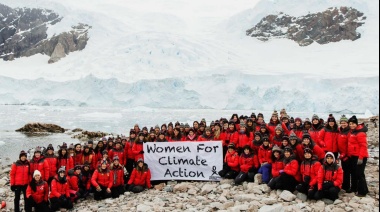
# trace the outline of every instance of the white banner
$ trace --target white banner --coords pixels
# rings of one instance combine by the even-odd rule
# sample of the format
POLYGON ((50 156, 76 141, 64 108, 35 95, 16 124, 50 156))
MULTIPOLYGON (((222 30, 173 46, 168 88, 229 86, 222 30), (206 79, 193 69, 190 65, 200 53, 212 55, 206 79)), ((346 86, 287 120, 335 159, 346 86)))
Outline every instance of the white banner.
POLYGON ((144 152, 144 162, 147 163, 151 173, 151 180, 190 180, 213 181, 219 181, 220 177, 218 173, 223 167, 223 156, 222 141, 207 141, 205 142, 147 142, 143 144, 144 152))

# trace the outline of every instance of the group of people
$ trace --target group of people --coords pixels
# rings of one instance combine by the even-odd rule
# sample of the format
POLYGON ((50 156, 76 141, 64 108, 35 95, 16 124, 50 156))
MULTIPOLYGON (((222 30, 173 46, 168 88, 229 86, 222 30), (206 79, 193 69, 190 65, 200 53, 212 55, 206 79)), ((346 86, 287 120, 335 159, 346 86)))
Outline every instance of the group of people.
POLYGON ((19 155, 19 160, 12 164, 10 174, 10 182, 11 190, 15 192, 14 207, 16 212, 20 211, 20 197, 22 192, 25 200, 24 208, 26 212, 32 211, 33 206, 36 211, 46 212, 51 211, 56 211, 61 208, 72 209, 75 202, 81 198, 85 198, 92 192, 95 200, 99 200, 112 197, 116 198, 127 190, 133 192, 137 193, 142 191, 146 188, 151 188, 150 173, 148 166, 144 163, 143 158, 133 159, 131 170, 127 171, 127 149, 122 146, 120 139, 112 140, 112 148, 105 148, 111 143, 110 140, 102 139, 94 149, 92 140, 83 146, 79 144, 69 146, 65 143, 59 147, 58 154, 56 156, 53 147, 50 143, 44 152, 41 147, 36 147, 31 160, 27 160, 27 152, 21 151, 19 155))
POLYGON ((25 202, 25 210, 30 212, 33 206, 38 211, 55 211, 61 208, 71 209, 76 201, 80 198, 84 198, 93 193, 95 201, 111 197, 115 198, 126 191, 138 193, 152 187, 150 171, 144 160, 143 142, 208 141, 222 141, 224 162, 223 169, 218 173, 221 177, 233 179, 237 185, 245 181, 254 181, 254 176, 258 173, 262 174, 263 182, 268 184, 271 189, 279 189, 306 193, 310 199, 329 198, 333 200, 337 199, 339 191, 343 189, 347 192, 355 192, 359 196, 365 196, 368 192, 364 171, 368 155, 366 135, 367 127, 359 123, 355 115, 348 119, 343 114, 338 123, 331 114, 325 122, 316 115, 312 115, 312 120, 289 117, 284 109, 279 114, 274 110, 269 122, 265 123, 263 114, 252 113, 250 117, 233 114, 230 119, 223 118, 213 121, 207 126, 205 119, 193 122, 193 126, 176 122, 153 127, 148 131, 147 127, 140 128, 137 123, 129 133, 129 137, 101 138, 94 147, 92 139, 84 145, 63 143, 60 147, 56 156, 53 147, 50 143, 44 152, 37 146, 31 159, 27 161, 27 154, 24 150, 20 152, 19 159, 11 166, 10 179, 11 190, 15 192, 14 207, 16 212, 20 210, 19 204, 21 193, 23 193, 25 202))
POLYGON ((257 119, 253 113, 250 118, 240 117, 237 123, 237 114, 233 115, 226 128, 226 136, 221 138, 223 146, 227 147, 223 169, 218 174, 223 177, 233 179, 237 185, 245 180, 254 181, 254 176, 258 173, 262 174, 262 180, 272 189, 277 189, 301 192, 307 194, 309 199, 317 199, 326 198, 336 200, 341 189, 348 193, 354 192, 359 197, 366 196, 368 189, 364 172, 368 156, 367 138, 366 133, 369 129, 363 124, 359 124, 355 115, 348 119, 345 115, 340 116, 339 124, 331 113, 325 122, 314 114, 311 119, 290 118, 283 110, 280 116, 274 111, 268 124, 263 122, 263 114, 258 114, 257 119))

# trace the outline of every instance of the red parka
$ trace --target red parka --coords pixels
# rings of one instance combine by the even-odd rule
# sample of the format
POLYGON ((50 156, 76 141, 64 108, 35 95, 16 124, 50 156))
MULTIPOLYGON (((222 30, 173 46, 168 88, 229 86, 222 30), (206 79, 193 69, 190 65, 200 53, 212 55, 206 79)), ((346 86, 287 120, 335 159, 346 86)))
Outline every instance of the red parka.
POLYGON ((225 130, 221 130, 220 136, 219 139, 222 140, 222 146, 228 146, 228 144, 224 141, 226 141, 227 133, 227 131, 225 130))
POLYGON ((298 182, 301 181, 301 177, 299 171, 299 165, 297 159, 296 161, 296 157, 294 154, 289 157, 290 158, 284 158, 283 163, 284 161, 284 173, 288 174, 289 175, 294 177, 298 182))
POLYGON ((301 153, 298 152, 302 150, 302 144, 297 143, 293 145, 289 144, 289 145, 292 149, 293 151, 293 153, 296 157, 296 159, 300 164, 302 161, 300 157, 301 153))
POLYGON ((302 139, 303 135, 303 127, 302 125, 298 127, 295 125, 294 124, 294 129, 293 127, 292 131, 298 138, 302 139))
POLYGON ((320 134, 319 136, 320 131, 324 128, 322 124, 319 124, 316 126, 312 124, 310 129, 308 131, 312 140, 316 142, 316 144, 320 146, 322 148, 323 145, 320 142, 320 134))
POLYGON ((79 188, 80 176, 77 175, 74 170, 70 170, 67 179, 69 187, 69 189, 74 191, 77 192, 79 191, 79 188), (72 173, 70 175, 70 172, 74 172, 72 173))
POLYGON ((30 176, 33 176, 34 171, 37 170, 41 172, 41 178, 46 181, 49 179, 50 168, 48 163, 42 155, 38 158, 33 157, 31 161, 30 162, 30 176))
POLYGON ((74 166, 77 165, 83 165, 82 159, 82 155, 83 155, 82 151, 76 152, 75 150, 75 153, 73 157, 74 165, 74 166))
POLYGON ((347 127, 344 129, 340 127, 339 129, 338 142, 338 151, 340 154, 340 159, 344 161, 348 158, 348 139, 350 130, 349 127, 347 127))
POLYGON ((270 140, 273 146, 276 145, 279 147, 283 146, 282 145, 282 140, 284 139, 282 139, 284 135, 282 132, 280 135, 275 134, 270 140))
POLYGON ((321 164, 316 156, 313 156, 311 159, 307 160, 306 159, 301 163, 300 167, 300 171, 303 183, 304 181, 306 180, 304 180, 306 176, 309 176, 310 178, 309 186, 312 188, 317 185, 317 178, 319 170, 321 166, 321 164))
POLYGON ((134 142, 134 141, 127 140, 127 141, 124 148, 125 155, 127 156, 127 159, 133 159, 134 161, 135 157, 135 156, 132 150, 132 149, 134 142))
POLYGON ((60 167, 65 166, 66 174, 66 175, 68 174, 68 170, 72 169, 73 167, 74 169, 74 163, 72 157, 68 156, 67 155, 67 159, 66 157, 58 157, 57 160, 57 165, 58 163, 57 167, 60 167))
POLYGON ((70 196, 69 189, 69 185, 65 176, 64 179, 60 181, 56 175, 52 181, 51 186, 50 198, 58 198, 62 195, 65 195, 68 199, 70 196))
POLYGON ((103 157, 102 151, 105 151, 103 150, 99 150, 98 152, 94 152, 95 156, 95 166, 91 168, 93 168, 93 170, 96 170, 98 168, 97 165, 97 164, 103 157))
POLYGON ((284 169, 283 155, 279 155, 281 156, 279 158, 275 158, 273 154, 272 159, 272 165, 271 163, 272 167, 271 169, 272 177, 274 178, 280 176, 280 172, 279 171, 284 169))
POLYGON ((351 131, 348 138, 348 148, 347 152, 348 156, 358 156, 360 160, 361 159, 369 157, 367 143, 367 137, 366 133, 369 129, 363 124, 361 124, 356 127, 356 129, 352 130, 351 131))
POLYGON ((26 160, 23 162, 20 160, 19 160, 12 164, 10 174, 10 184, 11 186, 28 185, 29 181, 30 183, 31 178, 29 174, 29 170, 30 166, 29 162, 26 160))
POLYGON ((112 185, 112 187, 116 187, 124 185, 124 171, 122 166, 118 165, 117 167, 114 165, 111 171, 112 185))
POLYGON ((224 161, 228 166, 229 167, 233 170, 239 172, 240 169, 239 164, 239 157, 236 151, 232 151, 232 152, 227 151, 224 161))
POLYGON ((57 155, 56 157, 53 153, 52 155, 45 155, 45 159, 48 163, 50 169, 49 174, 49 178, 52 177, 54 177, 57 173, 57 171, 59 167, 58 166, 58 160, 57 155))
POLYGON ((87 153, 83 152, 82 155, 81 163, 84 164, 86 162, 88 162, 89 163, 92 170, 94 170, 96 162, 95 157, 95 153, 89 152, 91 153, 87 153))
POLYGON ((268 148, 264 148, 264 145, 261 145, 258 152, 258 159, 260 164, 265 163, 263 162, 272 163, 272 157, 271 159, 272 152, 272 148, 270 144, 268 148))
POLYGON ((251 131, 247 137, 247 133, 243 132, 245 133, 239 133, 238 136, 238 146, 236 146, 242 148, 247 145, 252 148, 253 133, 251 131))
POLYGON ((259 163, 258 160, 257 155, 251 154, 246 155, 246 154, 242 153, 239 160, 240 167, 240 171, 246 173, 253 167, 255 167, 257 169, 259 167, 259 163))
POLYGON ((228 145, 230 143, 234 143, 236 147, 238 147, 239 133, 236 131, 230 131, 228 128, 226 135, 225 141, 229 141, 228 145))
POLYGON ((142 186, 147 188, 151 188, 151 181, 150 183, 151 175, 150 170, 147 168, 143 168, 143 170, 139 171, 138 171, 135 167, 132 172, 131 176, 128 182, 128 185, 130 185, 132 184, 136 186, 142 186))
POLYGON ((99 186, 101 186, 106 187, 110 189, 111 188, 113 183, 112 180, 112 176, 110 171, 108 168, 104 170, 103 171, 100 167, 99 169, 95 170, 92 176, 91 180, 91 184, 96 188, 99 186))
POLYGON ((28 198, 32 197, 32 198, 36 203, 40 203, 44 201, 46 202, 48 201, 49 187, 47 183, 41 179, 40 181, 36 183, 36 191, 33 191, 30 184, 28 186, 26 192, 26 197, 28 198))
POLYGON ((339 134, 338 129, 331 128, 330 126, 326 126, 320 131, 319 138, 320 144, 319 146, 326 152, 338 152, 338 136, 339 134))
POLYGON ((136 161, 140 158, 144 159, 144 154, 143 154, 139 152, 143 151, 143 142, 138 141, 134 143, 132 149, 132 151, 135 156, 135 161, 136 161))
POLYGON ((343 179, 343 171, 341 167, 334 162, 330 165, 325 162, 320 168, 318 174, 318 179, 317 177, 318 185, 318 190, 322 190, 322 186, 325 181, 329 181, 333 183, 334 185, 335 186, 340 188, 342 187, 343 179))
POLYGON ((91 180, 92 174, 91 176, 91 171, 86 171, 82 170, 81 179, 80 177, 81 183, 88 191, 90 189, 91 185, 91 180))
POLYGON ((253 140, 252 143, 251 147, 255 155, 258 155, 259 149, 262 144, 262 143, 261 139, 260 141, 253 140))
POLYGON ((109 153, 109 157, 112 161, 113 159, 113 157, 117 155, 119 158, 119 160, 120 164, 125 165, 126 165, 127 157, 127 155, 125 155, 125 151, 122 149, 117 149, 116 148, 112 149, 109 153))

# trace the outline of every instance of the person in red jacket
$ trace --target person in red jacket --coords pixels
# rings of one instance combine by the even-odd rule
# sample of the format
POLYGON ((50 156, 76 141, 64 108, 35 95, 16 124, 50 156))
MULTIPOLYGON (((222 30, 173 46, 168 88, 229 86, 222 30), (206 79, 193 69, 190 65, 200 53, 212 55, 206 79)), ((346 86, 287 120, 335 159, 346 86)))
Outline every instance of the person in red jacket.
POLYGON ((74 150, 74 157, 73 155, 74 166, 77 165, 83 165, 82 162, 82 157, 83 153, 82 152, 82 148, 81 144, 77 143, 76 145, 75 143, 74 150))
POLYGON ((263 144, 260 146, 258 154, 259 164, 260 162, 260 167, 258 171, 258 173, 262 174, 262 178, 263 182, 267 183, 270 181, 271 177, 271 173, 272 165, 271 167, 272 160, 271 155, 272 157, 272 147, 269 142, 269 138, 266 136, 264 136, 263 139, 263 144))
POLYGON ((111 190, 112 198, 116 198, 120 196, 122 194, 124 194, 124 168, 120 163, 119 157, 116 154, 113 158, 113 163, 111 167, 111 173, 112 185, 111 190))
POLYGON ((292 148, 288 147, 287 146, 284 150, 284 156, 283 161, 284 167, 281 171, 280 169, 279 172, 280 176, 275 180, 269 183, 268 186, 272 188, 283 190, 287 190, 291 192, 293 192, 300 178, 298 168, 299 170, 299 165, 293 153, 292 148))
POLYGON ((190 125, 187 123, 185 123, 184 127, 185 125, 185 129, 184 132, 181 132, 181 135, 184 137, 188 135, 190 129, 190 125))
POLYGON ((101 166, 104 161, 108 162, 107 163, 107 168, 109 168, 111 161, 108 155, 108 151, 106 150, 107 149, 103 150, 103 155, 102 155, 103 157, 98 161, 96 166, 97 168, 97 169, 101 166))
POLYGON ((148 130, 148 129, 145 125, 142 129, 142 133, 143 133, 145 138, 148 138, 149 135, 148 130))
MULTIPOLYGON (((67 145, 68 144, 64 143, 63 144, 58 151, 57 166, 58 167, 65 167, 66 173, 67 175, 68 170, 74 168, 74 163, 72 157, 69 156, 67 149, 67 145)), ((54 173, 53 177, 55 175, 54 173)))
POLYGON ((327 152, 325 156, 325 159, 323 164, 319 169, 317 178, 318 190, 315 195, 314 197, 317 201, 323 198, 331 199, 330 200, 334 201, 338 199, 338 195, 342 185, 343 177, 343 171, 342 169, 336 162, 334 154, 331 152, 327 152))
POLYGON ((323 163, 323 159, 325 154, 323 150, 317 145, 313 141, 308 133, 304 133, 302 139, 302 145, 298 146, 297 147, 297 152, 298 156, 302 162, 304 159, 304 155, 303 153, 305 148, 310 148, 313 152, 320 160, 320 162, 322 161, 323 163))
POLYGON ((143 134, 141 133, 139 133, 139 135, 136 139, 132 147, 132 151, 135 156, 135 161, 137 161, 137 159, 142 158, 144 157, 143 144, 143 143, 147 141, 146 140, 143 134))
MULTIPOLYGON (((256 131, 260 131, 260 130, 263 124, 264 125, 265 125, 266 128, 266 125, 264 121, 264 117, 262 113, 259 113, 257 116, 256 127, 256 131)), ((268 135, 269 137, 269 134, 268 135)))
POLYGON ((303 133, 303 128, 304 130, 302 123, 302 119, 298 117, 293 121, 295 121, 292 131, 293 132, 294 132, 299 139, 302 139, 303 133))
POLYGON ((70 198, 72 202, 76 202, 77 199, 82 198, 84 193, 83 186, 81 186, 82 181, 81 180, 81 176, 82 166, 78 165, 77 165, 73 168, 75 169, 70 169, 68 172, 67 179, 69 188, 70 198))
POLYGON ((95 155, 92 149, 86 145, 83 148, 81 163, 82 166, 85 162, 91 163, 89 164, 93 165, 91 166, 92 170, 94 170, 93 167, 95 167, 96 163, 95 159, 95 155))
POLYGON ((238 114, 232 114, 231 119, 230 117, 230 122, 232 121, 234 124, 236 132, 237 131, 241 130, 240 129, 240 123, 238 114))
POLYGON ((54 155, 54 148, 51 143, 50 143, 46 149, 45 159, 48 163, 50 171, 49 172, 49 176, 48 181, 47 181, 50 186, 51 182, 56 174, 58 167, 58 160, 57 156, 54 155))
POLYGON ((277 125, 274 130, 275 133, 274 134, 271 138, 270 136, 270 140, 272 144, 272 146, 276 146, 275 145, 280 147, 282 145, 283 137, 286 135, 283 132, 283 130, 281 126, 282 125, 277 125))
POLYGON ((151 174, 147 164, 146 165, 141 157, 137 161, 137 165, 132 172, 132 174, 128 182, 127 186, 127 190, 135 193, 139 193, 143 191, 145 188, 149 189, 152 187, 151 182, 151 174))
MULTIPOLYGON (((155 142, 158 136, 157 136, 155 131, 152 126, 149 133, 149 136, 146 138, 144 138, 148 141, 146 142, 155 142)), ((178 128, 177 128, 178 130, 180 129, 178 128)), ((135 164, 135 161, 134 162, 135 164)))
POLYGON ((169 140, 170 140, 174 133, 173 124, 172 122, 169 122, 168 127, 166 133, 166 139, 169 140))
POLYGON ((253 138, 253 134, 251 132, 247 131, 246 124, 243 122, 241 122, 240 125, 240 130, 238 136, 238 143, 237 141, 238 149, 238 154, 241 154, 243 152, 243 148, 248 145, 249 146, 251 147, 253 138))
POLYGON ((316 142, 321 148, 323 148, 321 142, 320 144, 319 135, 320 131, 324 128, 323 124, 321 124, 320 120, 318 115, 314 114, 312 117, 312 123, 311 127, 308 131, 310 135, 312 140, 316 142))
POLYGON ((175 141, 173 142, 178 141, 182 141, 184 138, 180 132, 181 131, 177 128, 174 128, 173 131, 173 135, 171 136, 169 141, 175 141))
POLYGON ((35 207, 35 211, 42 212, 48 212, 50 211, 48 199, 49 187, 46 181, 43 180, 41 176, 41 172, 37 170, 36 169, 33 173, 33 178, 29 184, 26 191, 25 208, 26 212, 32 212, 32 208, 35 207))
POLYGON ((235 179, 235 184, 238 185, 242 183, 243 181, 248 180, 249 182, 253 182, 254 180, 254 175, 256 174, 259 167, 259 164, 257 156, 253 151, 249 145, 247 145, 243 147, 243 152, 240 156, 239 161, 240 168, 240 172, 236 178, 235 179))
POLYGON ((183 137, 183 141, 197 141, 198 138, 196 133, 194 132, 196 131, 192 128, 189 130, 189 134, 184 138, 183 137))
POLYGON ((64 167, 60 167, 58 170, 58 173, 52 181, 51 186, 50 197, 49 197, 51 205, 51 209, 52 211, 56 211, 62 208, 68 209, 68 210, 73 208, 73 205, 70 199, 69 186, 69 185, 66 178, 66 172, 64 167))
MULTIPOLYGON (((109 151, 113 149, 114 147, 114 138, 112 137, 108 137, 107 143, 106 146, 106 150, 109 151)), ((142 130, 141 133, 143 134, 142 130)))
MULTIPOLYGON (((206 126, 205 122, 203 122, 201 121, 199 125, 199 128, 197 132, 196 133, 198 137, 203 135, 205 131, 206 126)), ((182 125, 184 126, 181 122, 181 129, 180 127, 181 131, 182 133, 182 125)))
POLYGON ((300 158, 298 150, 299 152, 302 148, 302 145, 299 143, 301 143, 299 138, 292 132, 291 133, 289 137, 289 145, 293 150, 293 152, 296 156, 297 161, 300 163, 303 161, 300 158))
POLYGON ((272 114, 270 121, 267 125, 267 126, 269 133, 270 136, 268 137, 273 138, 276 134, 275 129, 276 129, 278 125, 282 128, 282 133, 283 131, 285 135, 288 135, 289 133, 287 128, 285 124, 285 123, 280 122, 278 115, 278 112, 275 110, 272 114))
POLYGON ((340 119, 340 127, 338 128, 339 132, 338 139, 338 150, 340 163, 342 167, 343 171, 343 180, 342 189, 346 191, 346 193, 351 193, 350 179, 351 173, 351 169, 349 163, 349 157, 347 156, 348 142, 348 138, 350 130, 348 126, 348 118, 343 114, 340 119))
MULTIPOLYGON (((279 146, 283 151, 286 147, 290 147, 289 137, 285 135, 282 137, 282 141, 280 146, 279 146)), ((295 154, 294 151, 293 154, 295 154)))
POLYGON ((311 128, 312 124, 309 118, 305 118, 304 122, 303 123, 303 131, 306 132, 304 131, 308 132, 311 128))
POLYGON ((109 158, 112 159, 115 157, 113 156, 118 156, 120 164, 124 166, 126 165, 127 157, 127 155, 125 155, 125 152, 120 141, 116 141, 115 146, 109 153, 109 158))
MULTIPOLYGON (((227 145, 227 146, 231 143, 232 143, 236 146, 235 147, 239 144, 237 144, 239 137, 239 135, 236 129, 236 125, 235 124, 231 119, 228 123, 228 128, 226 133, 225 142, 227 145)), ((239 126, 240 128, 240 123, 239 126)))
MULTIPOLYGON (((14 204, 14 208, 15 212, 19 212, 20 211, 20 207, 19 205, 21 193, 22 191, 24 198, 24 203, 26 199, 26 191, 29 181, 30 181, 29 170, 30 165, 28 160, 27 159, 27 153, 23 150, 22 150, 19 155, 19 160, 12 164, 10 174, 10 183, 11 189, 14 193, 15 191, 14 204)), ((26 211, 26 209, 24 204, 24 208, 26 211)))
POLYGON ((98 161, 101 160, 102 156, 102 151, 106 149, 103 141, 102 140, 107 140, 104 138, 101 139, 101 140, 99 140, 95 147, 93 151, 94 152, 94 156, 95 164, 91 164, 94 166, 92 167, 91 167, 94 171, 97 167, 96 166, 98 161))
POLYGON ((270 139, 269 131, 266 124, 264 123, 263 122, 260 126, 259 131, 260 132, 262 137, 266 136, 270 139))
POLYGON ((223 158, 224 158, 228 150, 228 143, 227 145, 226 141, 228 130, 228 122, 229 121, 226 120, 222 121, 222 127, 220 137, 221 141, 222 139, 223 154, 223 158))
POLYGON ((85 162, 85 163, 82 167, 80 178, 79 188, 80 186, 80 188, 83 192, 82 198, 86 198, 89 195, 91 187, 91 179, 92 175, 91 166, 88 162, 85 162))
POLYGON ((255 133, 256 129, 256 123, 250 116, 248 119, 247 117, 247 122, 246 126, 247 130, 248 131, 253 134, 255 133))
POLYGON ((272 190, 276 188, 275 187, 279 179, 280 175, 280 170, 282 170, 284 169, 284 165, 283 161, 284 159, 283 150, 277 146, 274 146, 272 149, 271 160, 272 162, 271 167, 271 171, 272 177, 269 182, 268 185, 272 190))
POLYGON ((326 152, 333 152, 336 159, 338 156, 338 143, 337 145, 339 132, 338 130, 338 126, 335 119, 332 114, 330 114, 327 120, 327 125, 320 131, 319 136, 319 142, 320 140, 319 146, 326 152))
POLYGON ((307 195, 309 199, 313 199, 316 191, 317 191, 317 178, 319 170, 321 166, 320 162, 318 160, 317 156, 313 156, 313 153, 311 149, 307 148, 304 149, 304 154, 305 160, 301 163, 300 167, 301 179, 302 182, 296 186, 296 190, 299 192, 307 194, 307 195))
POLYGON ((168 142, 167 138, 166 140, 165 132, 164 131, 160 131, 158 135, 158 137, 155 142, 168 142))
POLYGON ((228 179, 235 179, 238 174, 240 170, 239 163, 239 156, 237 152, 236 151, 236 147, 234 143, 230 143, 228 146, 228 150, 225 157, 224 161, 223 168, 218 174, 222 177, 228 179))
MULTIPOLYGON (((127 156, 127 160, 126 167, 128 173, 131 174, 134 167, 135 161, 135 156, 132 150, 133 145, 136 138, 136 134, 134 130, 132 130, 134 129, 130 130, 130 135, 128 139, 127 140, 126 144, 124 148, 125 155, 127 156)), ((129 179, 129 175, 125 176, 127 177, 126 179, 126 181, 128 177, 129 179)))
POLYGON ((369 158, 368 150, 367 137, 366 133, 369 129, 363 124, 359 125, 356 116, 352 116, 348 121, 349 122, 349 126, 351 130, 348 137, 348 145, 347 154, 349 158, 349 162, 351 169, 351 192, 357 192, 356 195, 361 197, 366 195, 369 192, 365 176, 365 169, 368 156, 369 158))
POLYGON ((214 136, 213 135, 210 127, 206 127, 205 130, 205 132, 201 135, 198 137, 198 141, 210 141, 214 140, 214 136))
POLYGON ((251 144, 254 154, 258 155, 258 153, 259 149, 263 142, 262 143, 262 138, 260 133, 259 132, 255 132, 254 139, 252 142, 252 146, 251 144))
POLYGON ((42 176, 41 176, 43 180, 48 181, 49 177, 50 169, 48 162, 46 161, 44 156, 41 155, 42 152, 41 147, 36 147, 35 150, 33 158, 30 161, 30 175, 32 176, 35 170, 37 170, 41 172, 42 176))
POLYGON ((94 172, 91 179, 91 183, 95 188, 94 195, 94 199, 96 200, 100 200, 104 199, 109 198, 113 195, 111 194, 112 182, 112 176, 110 171, 108 162, 105 160, 101 163, 100 167, 96 170, 94 172))
POLYGON ((213 138, 213 140, 218 141, 222 140, 221 133, 221 126, 219 121, 217 119, 214 123, 213 138))

